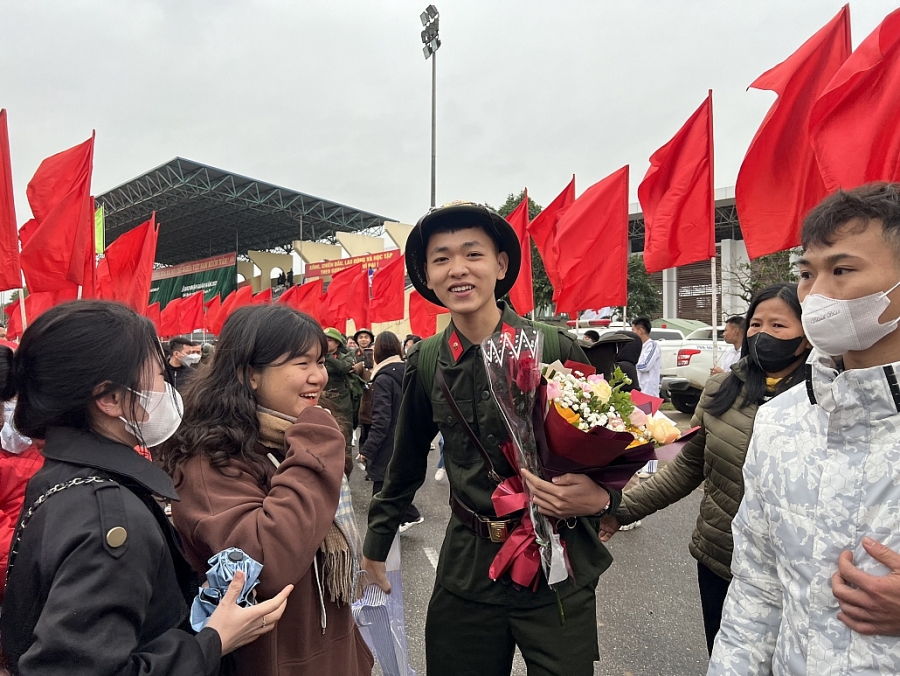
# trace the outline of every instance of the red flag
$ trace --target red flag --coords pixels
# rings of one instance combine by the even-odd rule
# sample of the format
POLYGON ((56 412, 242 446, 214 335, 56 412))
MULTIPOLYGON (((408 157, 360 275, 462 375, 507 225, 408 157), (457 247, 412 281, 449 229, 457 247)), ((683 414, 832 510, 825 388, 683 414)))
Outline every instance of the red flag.
POLYGON ((557 299, 557 312, 573 314, 581 310, 627 305, 628 219, 628 191, 629 167, 625 166, 592 186, 572 204, 559 221, 557 228, 557 243, 561 249, 570 253, 560 260, 559 272, 563 281, 557 299))
POLYGON ((403 320, 404 316, 405 274, 405 257, 396 255, 393 260, 385 266, 375 271, 372 281, 372 296, 369 317, 372 323, 379 323, 403 320))
MULTIPOLYGON (((363 275, 367 276, 367 271, 361 267, 351 266, 334 274, 323 298, 322 316, 323 326, 333 326, 343 333, 346 331, 346 322, 351 316, 351 311, 359 315, 361 308, 361 286, 360 281, 363 275)), ((362 328, 363 324, 356 327, 362 328)), ((366 295, 368 291, 366 286, 366 295)))
POLYGON ((251 284, 239 288, 230 295, 222 305, 223 313, 221 318, 223 323, 233 311, 239 308, 253 304, 254 296, 251 284), (227 303, 230 299, 231 303, 227 303))
POLYGON ((252 299, 251 304, 271 304, 272 300, 272 291, 271 287, 254 295, 252 299))
POLYGON ((345 306, 347 316, 352 319, 357 330, 370 326, 369 316, 370 294, 370 280, 368 268, 363 267, 359 272, 349 292, 345 306))
POLYGON ((205 303, 204 328, 205 332, 212 332, 211 326, 213 323, 221 307, 221 298, 219 294, 216 294, 211 300, 205 303))
POLYGON ((153 324, 159 336, 161 319, 160 302, 158 301, 147 307, 145 315, 153 324))
POLYGON ((422 296, 417 291, 413 290, 410 295, 409 304, 409 316, 410 326, 412 333, 423 338, 423 339, 435 335, 437 328, 437 316, 449 312, 446 308, 434 304, 427 300, 422 296))
POLYGON ((643 211, 645 226, 644 263, 648 273, 712 258, 715 254, 712 112, 712 91, 707 98, 670 141, 652 155, 650 159, 651 166, 637 190, 643 211))
POLYGON ((160 335, 165 338, 177 335, 182 333, 181 309, 184 299, 178 298, 172 300, 162 309, 160 317, 160 335))
POLYGON ((575 175, 566 187, 528 226, 528 231, 534 240, 542 259, 548 278, 555 290, 554 299, 561 287, 561 280, 558 271, 559 249, 556 243, 557 224, 563 213, 575 201, 575 175))
POLYGON ((900 181, 900 37, 900 9, 890 14, 857 48, 841 66, 814 106, 810 120, 810 132, 814 150, 827 192, 843 188, 849 189, 871 181, 900 181))
MULTIPOLYGON (((76 299, 77 291, 74 286, 64 290, 56 292, 49 292, 29 293, 25 300, 26 320, 29 326, 43 313, 56 305, 76 299)), ((21 338, 22 333, 21 313, 19 309, 19 302, 18 298, 5 309, 8 316, 7 340, 15 340, 21 338)))
POLYGON ((532 270, 531 247, 528 230, 529 218, 527 187, 524 192, 524 197, 522 201, 506 218, 515 231, 518 237, 521 251, 521 267, 516 281, 509 293, 510 301, 518 314, 523 316, 534 310, 534 300, 532 270))
POLYGON ((151 219, 122 235, 106 248, 104 255, 97 268, 98 288, 98 297, 124 303, 140 314, 145 313, 148 302, 159 229, 155 221, 155 211, 151 219))
POLYGON ((94 140, 93 136, 86 142, 44 160, 39 167, 27 188, 27 195, 37 225, 22 248, 20 257, 28 288, 31 292, 56 291, 75 285, 83 285, 83 297, 93 297, 94 239, 94 214, 90 188, 94 140))
MULTIPOLYGON (((757 78, 750 87, 774 91, 778 96, 755 135, 739 171, 736 186, 736 205, 748 253, 753 258, 798 246, 801 223, 807 212, 825 196, 826 191, 809 137, 810 117, 816 100, 851 52, 849 8, 845 6, 834 18, 784 61, 757 78)), ((858 145, 860 137, 851 132, 853 145, 858 145)))
POLYGON ((329 297, 327 292, 320 297, 319 322, 323 328, 327 328, 331 327, 335 328, 343 334, 346 334, 347 326, 347 317, 342 312, 340 307, 332 307, 334 299, 329 297))
POLYGON ((278 302, 286 304, 295 309, 309 315, 321 323, 318 317, 323 285, 321 278, 298 286, 291 287, 280 297, 278 302))
POLYGON ((220 302, 220 306, 217 309, 208 311, 205 322, 206 326, 206 330, 215 335, 219 335, 227 315, 233 305, 237 292, 234 291, 227 295, 225 299, 220 302))
POLYGON ((202 329, 204 326, 204 304, 205 292, 199 291, 185 298, 184 298, 179 309, 180 319, 180 329, 179 333, 191 333, 197 329, 202 329))
POLYGON ((15 211, 6 110, 2 109, 0 113, 0 291, 22 287, 19 254, 19 246, 15 211))

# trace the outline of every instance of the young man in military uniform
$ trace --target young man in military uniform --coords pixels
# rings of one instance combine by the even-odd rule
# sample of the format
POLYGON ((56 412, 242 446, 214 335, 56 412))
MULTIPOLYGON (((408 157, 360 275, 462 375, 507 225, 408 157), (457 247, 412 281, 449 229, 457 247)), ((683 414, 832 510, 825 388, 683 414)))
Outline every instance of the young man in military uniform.
MULTIPOLYGON (((384 563, 407 506, 426 477, 430 442, 439 430, 443 434, 446 468, 451 490, 452 516, 446 532, 426 624, 427 671, 429 676, 498 675, 510 673, 515 646, 520 648, 531 676, 543 674, 592 675, 594 661, 598 660, 595 589, 599 576, 613 560, 597 537, 597 517, 618 506, 620 492, 608 492, 583 475, 565 475, 549 483, 522 471, 541 512, 558 522, 574 575, 551 590, 541 572, 537 591, 515 586, 506 574, 494 583, 489 576, 490 564, 521 516, 499 519, 490 500, 498 480, 516 474, 501 452, 501 445, 509 435, 492 397, 479 343, 504 327, 529 328, 533 324, 515 314, 505 303, 496 301, 513 287, 522 259, 516 233, 502 217, 485 207, 469 203, 456 203, 432 210, 419 221, 406 243, 406 266, 414 286, 424 297, 451 310, 451 323, 439 338, 434 379, 418 372, 426 342, 417 344, 409 353, 393 458, 388 469, 383 490, 372 499, 362 565, 370 581, 389 591, 384 563), (471 439, 466 425, 481 442, 481 451, 471 439), (440 383, 441 375, 451 397, 444 396, 440 383)), ((583 352, 566 333, 558 332, 559 359, 587 362, 583 352)))

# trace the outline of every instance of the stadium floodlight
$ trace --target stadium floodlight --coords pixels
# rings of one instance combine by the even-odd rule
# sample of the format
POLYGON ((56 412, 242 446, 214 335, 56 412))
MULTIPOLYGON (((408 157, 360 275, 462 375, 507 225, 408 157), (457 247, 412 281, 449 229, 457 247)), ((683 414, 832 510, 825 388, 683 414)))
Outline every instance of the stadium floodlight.
POLYGON ((424 45, 423 52, 425 59, 432 58, 432 126, 431 171, 431 206, 435 207, 435 196, 436 138, 436 53, 441 45, 439 34, 439 13, 434 5, 428 5, 420 17, 424 29, 420 36, 424 45))

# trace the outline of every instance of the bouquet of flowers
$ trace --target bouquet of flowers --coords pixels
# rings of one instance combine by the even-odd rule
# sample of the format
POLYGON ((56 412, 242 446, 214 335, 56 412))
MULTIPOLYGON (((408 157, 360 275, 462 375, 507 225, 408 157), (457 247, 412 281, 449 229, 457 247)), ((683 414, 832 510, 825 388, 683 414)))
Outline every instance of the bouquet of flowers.
POLYGON ((542 331, 535 329, 514 329, 505 325, 502 331, 482 341, 482 354, 493 395, 511 437, 501 450, 517 474, 499 483, 491 498, 497 515, 502 517, 524 509, 522 520, 508 537, 493 561, 489 573, 495 581, 508 570, 514 582, 524 587, 536 588, 541 567, 551 585, 565 580, 570 573, 556 525, 538 511, 519 472, 520 467, 545 480, 567 473, 582 473, 608 488, 622 489, 634 473, 655 456, 654 447, 685 439, 670 420, 657 412, 662 400, 622 389, 631 381, 617 368, 609 382, 589 366, 577 364, 541 366, 542 331))
POLYGON ((533 503, 526 484, 517 472, 521 466, 541 478, 542 474, 533 424, 533 413, 541 380, 541 360, 542 334, 538 329, 508 329, 485 340, 482 344, 482 353, 493 395, 510 433, 510 441, 503 446, 504 455, 518 474, 500 483, 492 497, 498 517, 524 509, 525 513, 520 523, 506 541, 491 566, 490 575, 495 581, 509 568, 514 581, 523 586, 535 587, 537 583, 538 558, 550 585, 566 580, 568 574, 560 537, 551 521, 540 513, 533 503))
POLYGON ((636 471, 650 460, 656 459, 655 447, 676 442, 682 435, 672 422, 658 411, 662 400, 644 395, 638 391, 627 392, 622 388, 631 382, 617 367, 609 381, 595 373, 584 374, 592 368, 580 364, 567 368, 557 363, 544 368, 546 383, 541 392, 542 425, 537 430, 537 443, 542 466, 549 477, 571 472, 585 474, 607 487, 621 490, 636 471))

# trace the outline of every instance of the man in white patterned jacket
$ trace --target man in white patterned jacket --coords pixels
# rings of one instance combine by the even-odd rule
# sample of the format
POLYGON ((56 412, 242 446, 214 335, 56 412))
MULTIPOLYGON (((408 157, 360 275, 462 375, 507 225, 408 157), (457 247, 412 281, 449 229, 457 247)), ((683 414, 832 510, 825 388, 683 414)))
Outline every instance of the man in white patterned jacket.
POLYGON ((799 287, 805 334, 815 348, 807 365, 807 381, 760 407, 744 467, 745 495, 733 524, 734 541, 733 578, 708 673, 712 675, 793 675, 900 674, 900 487, 900 330, 900 184, 872 184, 830 196, 810 212, 803 224, 799 287))

